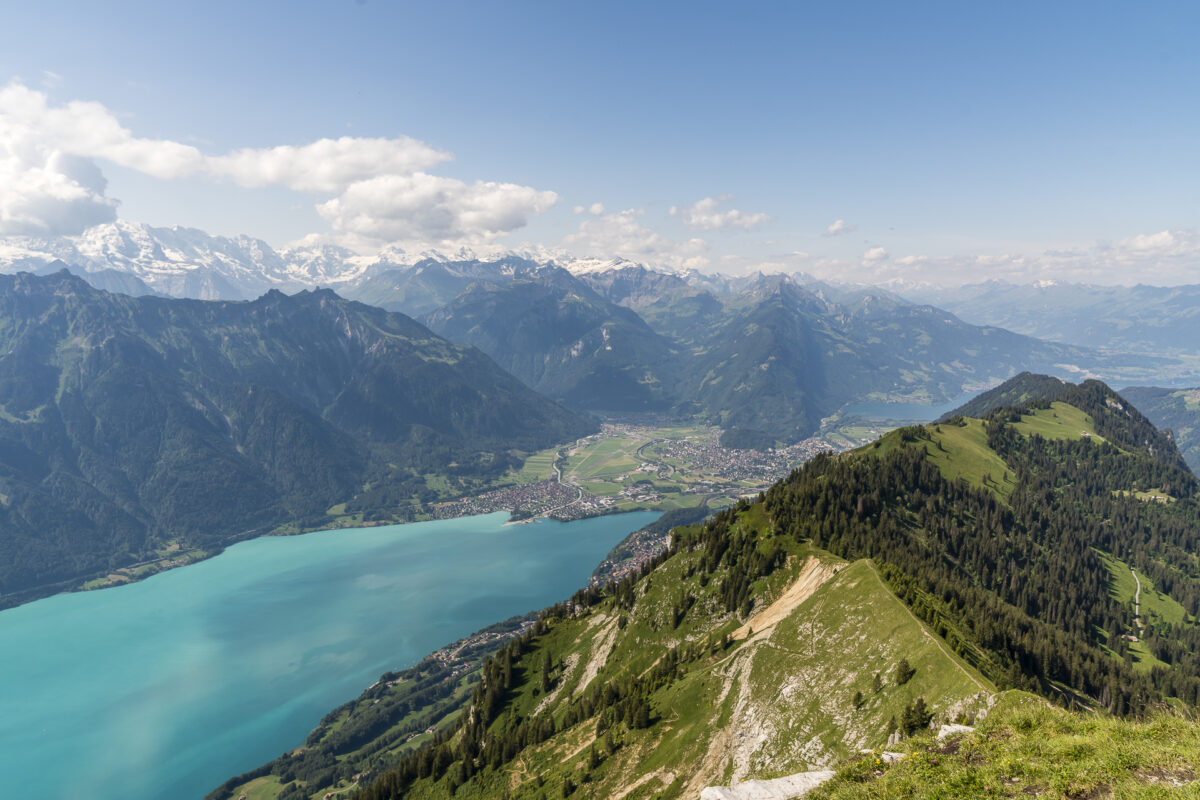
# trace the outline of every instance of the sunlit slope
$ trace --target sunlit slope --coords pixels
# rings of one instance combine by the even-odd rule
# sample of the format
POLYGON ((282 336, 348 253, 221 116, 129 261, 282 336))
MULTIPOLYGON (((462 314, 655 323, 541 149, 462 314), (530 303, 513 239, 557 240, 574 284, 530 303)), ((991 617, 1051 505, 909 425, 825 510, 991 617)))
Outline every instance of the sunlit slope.
MULTIPOLYGON (((819 455, 752 503, 743 501, 702 525, 674 530, 669 550, 620 584, 578 592, 572 602, 544 611, 537 627, 484 664, 468 710, 426 750, 358 776, 359 797, 696 797, 701 788, 853 763, 860 749, 883 745, 893 730, 918 736, 930 721, 978 718, 997 690, 1026 689, 1047 702, 1120 717, 1200 707, 1200 560, 1200 488, 1167 438, 1108 387, 1091 381, 1059 397, 989 411, 985 420, 964 418, 896 431, 874 445, 837 456, 819 455), (1174 502, 1140 499, 1157 491, 1174 502)), ((292 783, 287 797, 319 795, 322 786, 292 783)))
MULTIPOLYGON (((699 528, 685 534, 669 558, 626 588, 570 615, 549 618, 546 630, 531 639, 519 655, 499 656, 495 677, 511 676, 482 729, 462 728, 451 744, 460 751, 478 739, 483 766, 458 787, 455 797, 560 797, 564 787, 586 784, 595 797, 693 797, 705 786, 754 777, 770 777, 832 764, 863 748, 884 744, 891 726, 918 697, 948 718, 975 710, 996 688, 907 610, 869 561, 849 562, 773 535, 759 505, 742 512, 726 533, 731 543, 719 565, 699 528), (913 672, 901 685, 895 674, 902 658, 913 672)), ((467 772, 451 770, 450 781, 416 777, 404 797, 447 797, 467 772)))
POLYGON ((883 455, 904 447, 924 448, 927 460, 934 465, 947 480, 963 480, 972 486, 989 490, 1003 500, 1011 494, 1015 479, 1007 464, 988 444, 983 422, 977 419, 961 418, 954 421, 921 427, 902 428, 891 432, 861 451, 871 455, 883 455))
POLYGON ((809 800, 858 800, 862 798, 910 798, 914 800, 942 800, 946 798, 1123 798, 1131 800, 1196 797, 1200 789, 1200 726, 1184 717, 1158 714, 1144 721, 1125 721, 1102 715, 1065 712, 1022 692, 1006 692, 976 730, 938 742, 930 736, 915 739, 902 748, 906 757, 890 766, 870 754, 842 766, 833 780, 805 797, 809 800))

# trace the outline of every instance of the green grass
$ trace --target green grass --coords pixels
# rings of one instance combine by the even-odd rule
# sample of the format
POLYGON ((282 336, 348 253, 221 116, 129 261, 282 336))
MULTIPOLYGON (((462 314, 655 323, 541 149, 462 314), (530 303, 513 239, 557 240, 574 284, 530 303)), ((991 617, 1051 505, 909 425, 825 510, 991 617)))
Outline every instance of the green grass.
MULTIPOLYGON (((1151 617, 1173 624, 1178 624, 1188 620, 1194 621, 1178 601, 1155 588, 1154 582, 1144 574, 1137 572, 1141 585, 1140 605, 1143 617, 1151 617)), ((1136 584, 1128 564, 1106 553, 1095 551, 1104 562, 1112 578, 1110 586, 1110 596, 1125 604, 1132 606, 1136 588, 1136 584)))
MULTIPOLYGON (((746 723, 737 718, 738 695, 731 691, 719 705, 715 703, 730 672, 742 674, 749 689, 749 703, 773 720, 774 736, 756 756, 751 775, 758 778, 779 777, 814 765, 796 755, 816 741, 823 749, 847 757, 861 747, 883 743, 888 718, 901 714, 903 707, 922 695, 943 709, 948 701, 995 688, 924 628, 882 582, 869 561, 848 564, 776 626, 768 639, 752 638, 723 659, 694 672, 656 697, 656 708, 662 719, 662 733, 639 759, 638 771, 675 770, 697 761, 698 743, 706 742, 724 725, 746 723), (917 674, 903 686, 895 686, 892 675, 898 659, 907 657, 917 674), (873 692, 872 681, 876 672, 884 676, 882 689, 873 692), (856 691, 866 698, 857 710, 852 703, 856 691)), ((727 770, 721 779, 732 780, 732 773, 727 770)), ((771 595, 783 589, 782 581, 771 595)))
POLYGON ((1169 667, 1169 665, 1155 657, 1143 641, 1128 642, 1128 648, 1132 657, 1132 664, 1135 669, 1141 672, 1147 672, 1153 669, 1161 667, 1169 667))
POLYGON ((515 476, 516 481, 522 483, 533 483, 552 479, 554 475, 553 465, 557 456, 558 448, 551 448, 530 455, 515 476))
POLYGON ((1191 411, 1200 411, 1200 390, 1192 389, 1188 390, 1183 390, 1173 393, 1171 397, 1178 397, 1183 399, 1186 410, 1191 411))
POLYGON ((443 495, 448 495, 453 493, 453 488, 449 480, 446 476, 437 474, 427 474, 423 476, 426 487, 443 495))
POLYGON ((986 434, 982 420, 967 418, 955 424, 945 423, 926 426, 930 439, 904 440, 900 431, 893 431, 871 445, 865 447, 860 451, 870 455, 882 455, 900 447, 923 447, 927 457, 949 481, 961 479, 974 486, 992 491, 999 499, 1007 500, 1015 486, 1015 477, 998 454, 988 446, 986 434))
POLYGON ((1061 402, 1055 402, 1047 409, 1039 409, 1030 414, 1023 415, 1020 422, 1013 423, 1012 427, 1018 432, 1026 436, 1036 434, 1048 439, 1057 440, 1079 440, 1085 433, 1097 441, 1105 441, 1096 431, 1092 418, 1074 406, 1061 402))
MULTIPOLYGON (((1154 588, 1153 581, 1138 571, 1137 576, 1141 583, 1140 607, 1142 619, 1147 627, 1162 622, 1177 624, 1189 619, 1185 609, 1176 600, 1154 588)), ((1132 608, 1137 587, 1136 582, 1128 564, 1102 551, 1094 550, 1104 563, 1110 575, 1109 595, 1119 602, 1132 608)), ((1155 667, 1169 666, 1152 654, 1143 642, 1129 642, 1129 649, 1133 655, 1134 666, 1141 671, 1147 671, 1155 667)), ((1115 653, 1110 642, 1108 652, 1116 658, 1115 653)))
POLYGON ((278 777, 274 775, 266 775, 252 780, 238 788, 232 797, 236 798, 244 794, 248 800, 274 800, 282 790, 282 785, 278 777))
MULTIPOLYGON (((1121 603, 1132 606, 1136 591, 1136 582, 1130 569, 1129 565, 1107 553, 1092 548, 1104 563, 1110 575, 1109 590, 1109 596, 1121 603)), ((1151 585, 1146 581, 1143 585, 1143 592, 1148 585, 1151 585)))
POLYGON ((1118 798, 1134 800, 1200 796, 1200 726, 1180 717, 1166 715, 1144 722, 1122 721, 1098 714, 1071 713, 1051 707, 1034 696, 1008 691, 975 732, 939 745, 928 737, 910 740, 905 759, 889 767, 870 754, 843 765, 834 779, 807 796, 807 800, 859 800, 865 798, 909 798, 916 800, 951 798, 1118 798))
POLYGON ((1010 496, 1015 484, 1015 478, 997 453, 988 446, 986 433, 982 421, 969 419, 962 425, 934 425, 932 434, 935 444, 928 449, 928 458, 949 479, 962 479, 975 486, 987 488, 1004 499, 1010 496))
MULTIPOLYGON (((886 742, 888 720, 920 696, 936 711, 948 714, 953 703, 971 712, 996 688, 920 622, 884 583, 870 561, 847 562, 790 538, 771 534, 772 526, 761 505, 754 505, 731 524, 731 536, 757 531, 760 552, 779 546, 788 556, 783 567, 753 583, 757 601, 750 618, 770 607, 796 581, 813 556, 835 573, 778 618, 774 626, 724 647, 721 640, 746 620, 725 608, 719 592, 730 576, 725 566, 708 576, 699 569, 705 553, 682 549, 640 583, 632 610, 619 610, 612 599, 553 625, 513 667, 515 682, 506 701, 526 719, 540 707, 555 720, 560 731, 549 740, 526 748, 499 772, 484 771, 452 795, 455 800, 476 800, 506 796, 513 800, 559 797, 567 779, 580 786, 573 797, 694 798, 698 792, 684 790, 693 777, 701 774, 710 785, 735 779, 728 754, 739 739, 756 739, 741 776, 768 778, 812 768, 886 742), (624 685, 650 671, 671 647, 696 648, 678 677, 650 695, 654 724, 641 731, 616 722, 616 750, 603 750, 599 766, 587 768, 588 753, 602 748, 595 718, 565 726, 570 700, 588 685, 624 685), (541 689, 540 672, 547 653, 553 665, 551 699, 541 689), (903 686, 894 682, 895 665, 904 657, 916 672, 903 686), (677 623, 671 610, 684 594, 695 601, 677 623), (883 681, 877 690, 872 681, 877 672, 883 681), (705 759, 711 745, 718 759, 705 759), (771 734, 758 741, 760 730, 771 734), (856 692, 864 699, 855 707, 856 692)), ((450 798, 446 783, 421 781, 411 796, 450 798)))
POLYGON ((1139 490, 1132 491, 1126 490, 1114 490, 1114 494, 1126 496, 1133 495, 1136 499, 1148 502, 1174 503, 1178 499, 1170 495, 1158 488, 1154 488, 1143 491, 1139 490))

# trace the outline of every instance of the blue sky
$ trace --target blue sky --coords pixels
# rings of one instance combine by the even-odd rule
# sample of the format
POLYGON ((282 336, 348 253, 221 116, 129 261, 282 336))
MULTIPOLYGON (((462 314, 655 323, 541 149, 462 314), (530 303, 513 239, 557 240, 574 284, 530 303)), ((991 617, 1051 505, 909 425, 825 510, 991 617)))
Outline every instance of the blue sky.
POLYGON ((1104 282, 1200 283, 1200 88, 1200 5, 1087 3, 762 3, 329 3, 66 3, 8 8, 0 35, 0 86, 18 80, 27 92, 0 110, 0 156, 4 156, 4 113, 23 138, 14 195, 6 203, 0 186, 0 232, 33 233, 45 212, 51 232, 64 233, 107 214, 158 225, 183 224, 222 234, 251 233, 279 246, 311 234, 368 251, 391 242, 413 246, 538 246, 735 273, 764 267, 867 280, 1071 279, 1104 282), (37 132, 45 120, 19 118, 31 92, 53 110, 72 100, 94 103, 136 139, 187 144, 205 157, 246 150, 238 163, 154 167, 112 144, 37 132), (323 156, 306 150, 269 175, 258 164, 282 157, 275 148, 345 137, 344 158, 363 140, 417 140, 426 155, 371 175, 356 170, 318 183, 295 176, 323 156), (56 170, 88 187, 88 205, 45 211, 40 162, 52 146, 99 168, 108 183, 98 190, 73 162, 56 170))

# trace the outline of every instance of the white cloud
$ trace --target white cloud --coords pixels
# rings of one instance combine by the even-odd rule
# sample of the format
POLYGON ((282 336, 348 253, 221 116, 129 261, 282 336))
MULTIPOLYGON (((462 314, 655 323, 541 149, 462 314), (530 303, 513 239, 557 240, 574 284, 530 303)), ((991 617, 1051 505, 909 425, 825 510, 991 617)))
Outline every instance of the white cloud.
POLYGON ((609 257, 621 257, 675 267, 702 269, 709 260, 702 255, 708 251, 708 243, 702 239, 694 238, 681 242, 665 237, 642 224, 643 209, 629 209, 590 218, 581 222, 576 232, 567 236, 563 245, 581 254, 609 257))
POLYGON ((1149 253, 1164 256, 1178 254, 1183 250, 1193 249, 1196 243, 1194 231, 1188 232, 1183 231, 1175 232, 1166 230, 1151 234, 1140 234, 1121 240, 1117 243, 1117 248, 1133 253, 1149 253))
POLYGON ((354 183, 370 179, 383 174, 412 174, 452 159, 451 155, 412 138, 402 137, 392 139, 342 137, 338 139, 321 139, 307 145, 239 149, 227 155, 207 158, 207 168, 215 174, 231 176, 239 185, 250 187, 279 185, 296 190, 329 193, 341 192, 354 183))
POLYGON ((87 158, 100 158, 160 178, 176 178, 193 174, 204 166, 204 157, 196 148, 172 141, 138 138, 120 124, 116 117, 99 103, 76 101, 54 107, 49 105, 45 94, 13 82, 0 89, 0 141, 36 140, 44 151, 58 151, 87 158))
POLYGON ((595 202, 590 206, 588 210, 591 215, 598 216, 604 214, 605 210, 604 204, 600 202, 595 202))
POLYGON ((317 210, 336 229, 372 241, 420 240, 444 243, 475 239, 488 240, 526 225, 529 218, 550 208, 557 200, 557 194, 514 184, 477 181, 472 184, 419 172, 411 175, 384 175, 351 184, 341 196, 318 205, 317 210))
POLYGON ((706 197, 687 208, 671 207, 670 214, 679 217, 684 224, 694 229, 703 230, 716 230, 726 228, 739 228, 748 230, 770 221, 770 217, 764 213, 749 213, 736 209, 718 210, 718 206, 729 197, 706 197))
POLYGON ((829 225, 825 230, 824 235, 831 237, 851 233, 857 229, 856 225, 846 223, 844 219, 839 219, 829 225))
POLYGON ((104 196, 106 182, 99 170, 90 160, 53 151, 21 156, 14 155, 11 143, 0 140, 0 235, 60 236, 76 234, 91 226, 115 220, 117 202, 104 196))
MULTIPOLYGON (((443 244, 454 241, 486 241, 525 225, 531 215, 542 213, 557 201, 556 193, 508 183, 478 181, 471 183, 428 174, 425 170, 452 159, 452 155, 412 138, 324 138, 308 144, 239 149, 223 155, 207 155, 190 145, 168 140, 136 137, 101 103, 76 101, 53 107, 44 94, 14 81, 0 88, 0 233, 41 232, 49 235, 79 233, 84 227, 114 219, 117 201, 104 197, 105 181, 93 160, 100 159, 162 179, 190 177, 229 178, 244 187, 282 186, 292 190, 337 196, 316 206, 337 232, 360 241, 404 240, 443 244)), ((602 203, 590 208, 592 214, 604 213, 602 203)))
POLYGON ((880 283, 894 281, 940 285, 958 285, 993 280, 1023 283, 1051 280, 1074 283, 1175 285, 1200 283, 1200 229, 1175 229, 1129 236, 1112 242, 1100 242, 1086 246, 1052 249, 1034 253, 1009 252, 938 255, 911 253, 892 258, 881 248, 868 249, 856 265, 839 259, 820 259, 805 265, 805 269, 823 278, 880 283))
POLYGON ((0 89, 0 234, 9 235, 17 234, 52 236, 77 233, 90 226, 115 219, 116 201, 105 197, 106 181, 96 165, 82 153, 74 153, 57 145, 54 135, 46 136, 36 123, 38 117, 45 112, 44 96, 14 83, 0 89), (34 125, 25 120, 30 117, 34 117, 34 125))

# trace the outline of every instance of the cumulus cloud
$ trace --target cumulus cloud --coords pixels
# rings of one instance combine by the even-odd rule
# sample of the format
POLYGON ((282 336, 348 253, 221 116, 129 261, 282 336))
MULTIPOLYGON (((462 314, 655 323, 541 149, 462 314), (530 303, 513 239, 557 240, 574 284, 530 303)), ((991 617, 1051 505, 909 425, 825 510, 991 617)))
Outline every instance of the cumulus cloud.
POLYGON ((846 223, 844 219, 839 219, 827 226, 824 232, 824 236, 832 237, 853 232, 857 229, 856 225, 846 223))
POLYGON ((588 213, 594 216, 602 215, 605 211, 605 207, 603 203, 599 202, 595 202, 589 206, 577 205, 573 207, 573 213, 577 215, 588 213))
POLYGON ((54 236, 75 234, 91 226, 115 220, 117 202, 104 196, 106 182, 98 168, 90 160, 53 151, 15 158, 7 142, 0 141, 0 235, 54 236))
MULTIPOLYGON (((106 182, 98 167, 85 155, 57 146, 54 135, 46 136, 37 126, 38 117, 45 114, 44 97, 19 85, 10 85, 0 89, 0 234, 52 236, 77 233, 89 226, 115 219, 116 201, 105 197, 106 182)), ((62 120, 52 120, 61 127, 62 120)))
MULTIPOLYGON (((169 140, 137 137, 100 103, 77 101, 52 106, 45 94, 13 81, 0 89, 0 234, 31 233, 58 235, 78 233, 93 224, 114 220, 117 201, 104 195, 106 183, 95 162, 101 159, 163 180, 193 176, 231 180, 243 187, 281 186, 299 192, 336 195, 316 207, 337 233, 359 241, 384 242, 397 238, 443 244, 452 241, 486 241, 520 227, 558 201, 555 193, 514 184, 478 181, 470 183, 429 174, 426 170, 452 159, 452 155, 412 138, 324 138, 308 144, 239 149, 222 155, 208 155, 193 146, 169 140)), ((603 205, 593 204, 592 214, 603 213, 603 205)))
POLYGON ((343 137, 337 139, 324 139, 302 146, 279 146, 271 148, 243 148, 224 156, 210 157, 206 166, 215 174, 229 176, 240 185, 250 187, 277 185, 300 191, 331 193, 343 191, 352 184, 370 179, 382 174, 412 174, 452 159, 451 155, 412 138, 402 137, 392 139, 343 137))
POLYGON ((888 258, 888 254, 884 247, 873 247, 865 251, 862 257, 863 262, 869 264, 882 261, 888 258))
POLYGON ((640 209, 628 209, 583 220, 575 232, 564 239, 565 246, 581 254, 615 256, 675 267, 701 269, 709 262, 704 256, 708 249, 708 243, 702 239, 694 238, 681 242, 663 236, 640 222, 645 212, 640 209))
POLYGON ((488 240, 524 226, 530 217, 549 209, 557 200, 556 193, 508 183, 480 182, 469 184, 453 179, 421 173, 408 175, 385 175, 353 183, 338 197, 317 206, 317 211, 337 229, 366 239, 379 241, 414 240, 445 242, 474 239, 488 240))
POLYGON ((720 204, 730 198, 726 197, 707 197, 686 208, 671 207, 670 214, 679 217, 686 226, 699 230, 715 230, 727 228, 737 228, 748 230, 771 221, 766 213, 750 213, 735 209, 719 210, 720 204))
POLYGON ((171 141, 135 137, 101 103, 73 101, 60 106, 50 106, 45 94, 13 82, 0 89, 0 141, 36 141, 43 152, 57 151, 86 158, 101 158, 158 178, 178 178, 193 174, 204 166, 204 156, 194 147, 171 141))

